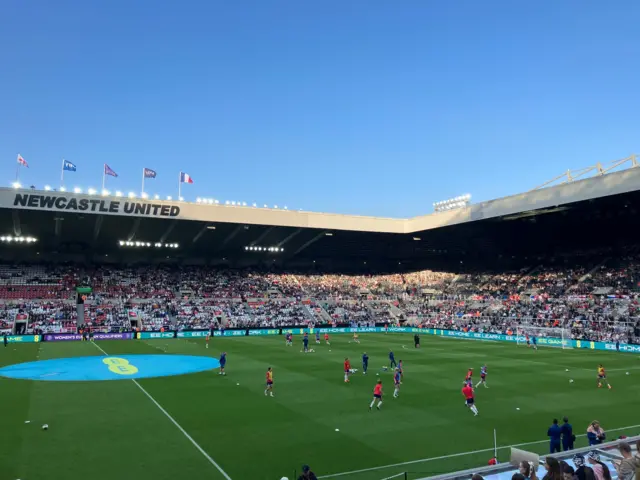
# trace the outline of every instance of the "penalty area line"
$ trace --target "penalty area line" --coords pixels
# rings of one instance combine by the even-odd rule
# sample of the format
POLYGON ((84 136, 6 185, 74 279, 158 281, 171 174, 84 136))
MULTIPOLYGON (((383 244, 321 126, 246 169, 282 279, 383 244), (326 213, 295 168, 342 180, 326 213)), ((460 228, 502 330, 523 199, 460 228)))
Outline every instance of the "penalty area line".
MULTIPOLYGON (((335 478, 344 476, 381 470, 435 461, 482 453, 493 452, 494 447, 472 451, 463 452, 428 458, 369 468, 333 474, 318 476, 319 479, 335 478)), ((532 445, 548 443, 549 439, 537 441, 528 442, 511 445, 500 446, 496 449, 500 450, 515 447, 515 448, 532 445)), ((607 432, 613 432, 635 428, 640 428, 640 425, 632 425, 629 426, 607 430, 607 432)), ((586 434, 576 435, 577 438, 586 437, 586 434)))
MULTIPOLYGON (((207 460, 210 464, 214 466, 226 480, 232 480, 231 478, 209 454, 197 443, 175 419, 156 401, 154 397, 150 394, 138 383, 136 379, 131 379, 132 381, 149 399, 180 431, 207 460)), ((107 352, 94 342, 91 343, 105 355, 110 356, 107 352)))

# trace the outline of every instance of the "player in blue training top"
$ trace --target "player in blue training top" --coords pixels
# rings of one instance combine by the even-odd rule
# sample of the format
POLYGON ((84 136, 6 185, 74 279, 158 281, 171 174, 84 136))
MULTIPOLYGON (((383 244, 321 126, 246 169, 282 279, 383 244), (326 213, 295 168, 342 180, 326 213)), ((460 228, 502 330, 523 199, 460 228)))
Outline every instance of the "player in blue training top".
POLYGON ((394 395, 393 393, 394 398, 398 398, 399 394, 400 387, 401 381, 401 375, 399 370, 400 369, 396 367, 394 373, 394 395))
POLYGON ((308 353, 309 349, 308 348, 308 344, 309 340, 308 335, 306 332, 303 337, 303 348, 305 353, 308 353))
POLYGON ((316 344, 320 344, 320 333, 317 331, 316 330, 315 337, 316 344))
POLYGON ((480 376, 480 380, 476 386, 477 389, 481 384, 486 388, 489 388, 486 382, 487 368, 486 364, 485 364, 481 367, 480 376))
POLYGON ((293 344, 292 337, 292 333, 288 332, 287 334, 286 332, 285 338, 286 342, 286 346, 292 346, 293 344))
POLYGON ((226 375, 225 371, 226 359, 226 352, 223 352, 220 357, 219 361, 220 365, 220 370, 219 375, 226 375))
POLYGON ((367 375, 368 364, 369 358, 366 352, 364 352, 362 356, 362 362, 363 370, 363 374, 367 375))
POLYGON ((531 342, 532 340, 532 345, 534 350, 537 350, 537 337, 533 336, 532 335, 531 342))
POLYGON ((402 385, 403 377, 403 361, 400 359, 398 362, 398 370, 400 374, 400 382, 402 385))
POLYGON ((397 363, 396 363, 393 351, 390 350, 389 352, 390 368, 392 368, 397 367, 397 363))

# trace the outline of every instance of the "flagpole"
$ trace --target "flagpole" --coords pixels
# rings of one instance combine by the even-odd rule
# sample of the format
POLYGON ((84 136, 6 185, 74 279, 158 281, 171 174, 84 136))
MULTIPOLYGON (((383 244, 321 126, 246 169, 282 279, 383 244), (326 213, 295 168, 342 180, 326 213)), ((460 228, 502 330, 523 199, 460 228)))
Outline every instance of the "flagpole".
POLYGON ((64 184, 64 179, 63 181, 64 175, 64 163, 65 161, 63 157, 62 161, 61 170, 61 181, 60 186, 63 186, 64 184))
POLYGON ((179 176, 178 193, 178 200, 180 199, 181 195, 181 184, 182 172, 179 172, 179 176))
POLYGON ((145 169, 143 166, 142 183, 141 194, 144 195, 144 191, 145 177, 144 172, 145 174, 145 169))
POLYGON ((107 166, 103 165, 103 169, 102 182, 102 190, 106 189, 105 188, 105 173, 106 167, 107 166))
MULTIPOLYGON (((16 180, 14 181, 18 182, 19 180, 19 174, 20 164, 18 160, 16 160, 16 180)), ((20 158, 19 155, 18 158, 20 158)))

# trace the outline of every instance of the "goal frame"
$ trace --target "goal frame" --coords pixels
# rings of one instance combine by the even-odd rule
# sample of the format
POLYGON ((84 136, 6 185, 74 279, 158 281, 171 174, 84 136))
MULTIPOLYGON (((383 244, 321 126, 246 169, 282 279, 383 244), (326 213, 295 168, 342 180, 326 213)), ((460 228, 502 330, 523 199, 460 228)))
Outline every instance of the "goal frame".
MULTIPOLYGON (((565 328, 540 327, 536 326, 521 326, 516 328, 516 342, 518 346, 526 345, 526 341, 525 337, 528 333, 529 336, 534 336, 538 338, 557 338, 561 339, 561 345, 554 345, 544 344, 544 346, 555 348, 570 349, 574 348, 568 343, 571 338, 570 330, 565 328)), ((536 346, 540 346, 540 342, 537 342, 536 346)))

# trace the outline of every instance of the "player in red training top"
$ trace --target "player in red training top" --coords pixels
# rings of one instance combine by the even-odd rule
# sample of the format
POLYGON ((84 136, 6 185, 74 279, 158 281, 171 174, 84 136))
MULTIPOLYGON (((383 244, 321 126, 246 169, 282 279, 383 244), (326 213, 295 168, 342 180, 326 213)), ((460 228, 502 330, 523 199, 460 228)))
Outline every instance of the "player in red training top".
POLYGON ((265 396, 267 396, 268 392, 272 398, 273 396, 273 372, 271 367, 268 367, 268 369, 266 373, 266 381, 265 396))
POLYGON ((474 401, 474 391, 472 385, 467 384, 462 388, 462 393, 465 398, 465 403, 468 408, 473 412, 476 417, 479 413, 474 401))
POLYGON ((324 339, 327 345, 330 345, 329 340, 329 334, 327 333, 324 334, 324 339))
POLYGON ((369 407, 369 412, 372 409, 376 401, 377 399, 378 401, 377 410, 378 408, 379 411, 382 404, 382 380, 378 380, 374 388, 373 397, 373 399, 369 407))
POLYGON ((209 348, 210 334, 211 333, 207 333, 206 338, 206 346, 207 350, 209 348))
POLYGON ((467 385, 473 386, 472 375, 473 377, 473 368, 469 368, 467 373, 465 377, 464 384, 467 385))
POLYGON ((348 358, 345 358, 344 365, 344 381, 345 383, 349 383, 349 376, 351 368, 350 362, 348 358))

